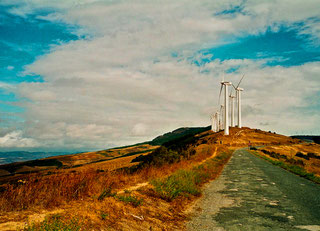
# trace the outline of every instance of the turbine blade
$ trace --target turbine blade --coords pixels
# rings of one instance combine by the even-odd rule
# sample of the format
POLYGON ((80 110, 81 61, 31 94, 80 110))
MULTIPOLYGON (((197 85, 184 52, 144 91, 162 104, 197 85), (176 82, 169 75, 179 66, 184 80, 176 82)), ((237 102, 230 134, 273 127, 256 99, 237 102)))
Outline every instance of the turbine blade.
POLYGON ((244 74, 238 84, 236 88, 238 88, 245 75, 246 74, 244 74))

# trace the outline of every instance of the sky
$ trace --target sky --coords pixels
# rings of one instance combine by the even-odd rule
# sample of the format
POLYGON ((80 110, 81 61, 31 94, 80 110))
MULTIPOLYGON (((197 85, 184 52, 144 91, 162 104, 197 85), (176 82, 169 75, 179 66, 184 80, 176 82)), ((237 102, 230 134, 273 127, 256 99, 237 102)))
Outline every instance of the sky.
POLYGON ((180 127, 205 126, 210 125, 210 115, 219 108, 218 97, 222 78, 237 84, 244 73, 245 75, 240 87, 244 88, 242 95, 242 125, 287 135, 304 134, 320 134, 320 5, 318 0, 199 0, 161 1, 127 0, 56 0, 0 0, 0 150, 36 150, 59 151, 97 150, 145 141, 180 127))

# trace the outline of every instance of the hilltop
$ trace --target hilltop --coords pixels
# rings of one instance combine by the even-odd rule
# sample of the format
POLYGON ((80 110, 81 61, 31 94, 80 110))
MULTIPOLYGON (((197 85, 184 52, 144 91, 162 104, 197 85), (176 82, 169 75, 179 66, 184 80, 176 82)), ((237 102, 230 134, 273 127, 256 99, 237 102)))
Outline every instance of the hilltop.
MULTIPOLYGON (((135 145, 92 152, 52 157, 43 159, 0 166, 2 172, 0 192, 0 223, 8 225, 9 221, 13 222, 9 227, 18 227, 26 222, 41 222, 45 217, 52 219, 53 214, 58 214, 62 223, 74 217, 81 221, 78 225, 87 229, 99 230, 103 227, 108 227, 112 230, 145 230, 151 227, 155 230, 164 230, 181 229, 186 218, 185 210, 191 202, 201 195, 201 185, 206 182, 217 177, 225 164, 231 156, 232 151, 249 145, 263 148, 301 146, 305 145, 301 140, 257 129, 243 128, 230 128, 230 136, 224 136, 222 132, 213 133, 208 126, 203 128, 181 128, 158 137, 151 141, 135 145), (42 211, 40 215, 36 215, 33 210, 42 211)), ((5 225, 0 225, 0 229, 4 230, 5 225)))

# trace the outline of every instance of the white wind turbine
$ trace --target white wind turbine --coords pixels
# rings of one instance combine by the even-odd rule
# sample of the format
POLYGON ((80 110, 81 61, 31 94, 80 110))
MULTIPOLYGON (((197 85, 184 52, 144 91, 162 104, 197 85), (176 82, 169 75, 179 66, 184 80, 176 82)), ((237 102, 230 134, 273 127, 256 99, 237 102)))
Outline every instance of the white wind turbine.
POLYGON ((210 116, 211 120, 211 130, 214 132, 218 131, 217 130, 217 124, 216 126, 217 123, 216 116, 217 115, 213 114, 210 116))
POLYGON ((223 114, 224 110, 222 109, 224 109, 224 105, 221 104, 220 106, 219 117, 219 131, 223 130, 223 114))
POLYGON ((235 103, 234 105, 234 99, 237 97, 231 94, 233 93, 230 93, 229 98, 230 98, 231 110, 231 127, 235 127, 234 112, 234 107, 235 103))
POLYGON ((221 81, 221 85, 219 97, 219 103, 220 101, 221 93, 224 86, 224 116, 223 114, 224 121, 223 126, 224 124, 224 135, 229 135, 229 119, 228 121, 229 113, 229 105, 228 101, 229 97, 228 92, 228 86, 233 85, 231 84, 233 83, 222 80, 224 81, 221 81))
POLYGON ((219 113, 218 110, 215 114, 215 118, 216 124, 215 123, 216 127, 215 125, 215 131, 218 132, 219 130, 219 113))
POLYGON ((217 131, 220 131, 221 127, 221 126, 220 111, 217 111, 216 114, 216 118, 217 122, 216 127, 217 127, 217 131))
POLYGON ((244 89, 239 87, 241 82, 243 79, 245 75, 243 75, 236 88, 233 84, 233 86, 236 91, 237 104, 238 108, 238 128, 241 128, 242 126, 241 110, 241 91, 245 90, 244 89))

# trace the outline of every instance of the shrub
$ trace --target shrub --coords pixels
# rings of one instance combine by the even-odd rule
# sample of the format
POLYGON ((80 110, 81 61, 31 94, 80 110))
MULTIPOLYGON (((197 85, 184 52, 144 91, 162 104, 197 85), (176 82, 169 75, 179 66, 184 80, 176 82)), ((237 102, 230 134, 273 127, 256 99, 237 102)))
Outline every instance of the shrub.
POLYGON ((170 201, 171 201, 181 194, 183 194, 187 193, 193 195, 199 195, 200 191, 197 185, 198 184, 202 182, 205 177, 205 176, 200 173, 200 172, 192 170, 179 170, 172 175, 164 179, 156 179, 151 182, 151 183, 155 188, 156 193, 163 199, 170 201))
POLYGON ((100 201, 104 199, 106 197, 112 197, 116 196, 116 193, 112 193, 112 189, 110 185, 108 188, 104 189, 100 195, 99 194, 98 200, 100 200, 100 201))
POLYGON ((320 156, 318 156, 314 153, 309 153, 308 152, 307 157, 311 158, 320 159, 320 156))
POLYGON ((296 156, 304 159, 309 160, 309 156, 305 155, 302 153, 298 151, 295 155, 296 156))
POLYGON ((138 206, 142 205, 143 201, 144 200, 133 195, 121 195, 117 196, 117 198, 118 200, 123 202, 132 204, 134 207, 138 207, 138 206))
POLYGON ((101 212, 100 215, 101 219, 104 220, 109 216, 109 215, 110 214, 101 212))
POLYGON ((140 167, 152 165, 153 166, 161 166, 168 163, 171 164, 179 161, 180 160, 180 156, 178 153, 178 152, 168 149, 164 146, 161 146, 148 155, 141 157, 137 160, 143 161, 141 162, 143 163, 139 164, 140 167))

